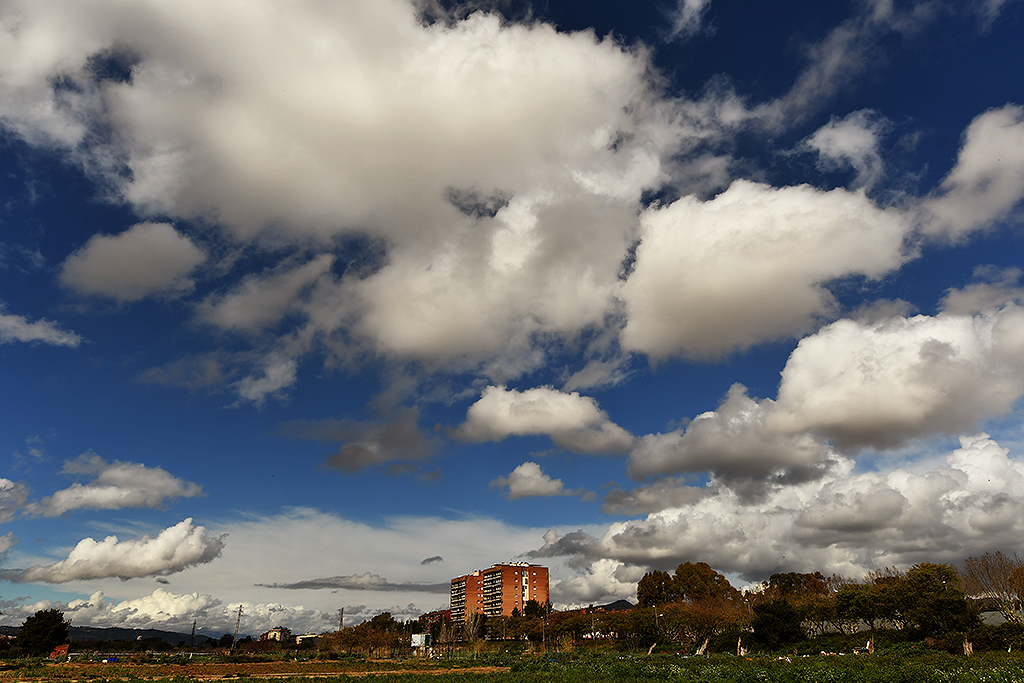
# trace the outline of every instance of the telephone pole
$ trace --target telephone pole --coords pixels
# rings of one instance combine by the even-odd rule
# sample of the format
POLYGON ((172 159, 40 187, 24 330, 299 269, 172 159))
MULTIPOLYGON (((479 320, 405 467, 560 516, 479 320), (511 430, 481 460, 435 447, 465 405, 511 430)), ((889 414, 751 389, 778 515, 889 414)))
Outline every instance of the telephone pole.
POLYGON ((236 621, 236 625, 232 642, 231 648, 231 652, 234 652, 236 648, 239 628, 241 615, 242 615, 242 605, 240 604, 238 609, 238 613, 236 621))

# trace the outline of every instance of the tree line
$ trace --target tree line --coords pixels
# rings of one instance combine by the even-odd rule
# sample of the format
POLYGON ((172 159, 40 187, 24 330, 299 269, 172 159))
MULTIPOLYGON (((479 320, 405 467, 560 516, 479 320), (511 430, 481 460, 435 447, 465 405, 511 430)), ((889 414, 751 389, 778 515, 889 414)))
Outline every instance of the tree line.
POLYGON ((954 647, 976 639, 1003 645, 1008 639, 1019 643, 1024 635, 1024 559, 997 552, 967 559, 960 570, 948 564, 922 562, 904 570, 889 568, 871 572, 861 582, 834 575, 792 572, 775 574, 751 591, 739 592, 725 577, 703 562, 680 564, 674 573, 650 571, 637 584, 638 609, 655 610, 656 636, 681 643, 706 643, 728 632, 736 642, 745 634, 769 649, 815 637, 884 631, 890 639, 943 641, 954 647), (982 610, 1000 613, 1003 626, 986 626, 981 619, 982 610))

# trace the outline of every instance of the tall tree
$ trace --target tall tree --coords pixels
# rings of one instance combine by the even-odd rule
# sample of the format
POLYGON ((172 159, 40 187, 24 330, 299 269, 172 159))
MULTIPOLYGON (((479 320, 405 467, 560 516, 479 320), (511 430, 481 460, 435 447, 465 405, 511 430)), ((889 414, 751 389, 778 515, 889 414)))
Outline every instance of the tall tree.
POLYGON ((654 571, 646 574, 639 580, 637 591, 637 599, 639 607, 650 607, 667 604, 678 599, 672 576, 664 571, 654 571))
POLYGON ((822 634, 836 620, 835 603, 832 585, 839 580, 831 581, 818 572, 810 573, 789 572, 773 574, 764 585, 762 596, 764 601, 783 599, 791 603, 800 616, 803 627, 812 636, 822 634))
POLYGON ((908 624, 923 635, 968 631, 979 622, 978 613, 973 603, 968 600, 961 587, 959 574, 951 565, 931 563, 920 563, 907 571, 904 583, 904 594, 901 598, 908 624))
POLYGON ((33 616, 28 617, 20 628, 17 638, 17 645, 25 652, 37 655, 47 655, 57 646, 69 642, 70 628, 70 623, 65 621, 63 612, 56 609, 38 610, 33 616))
POLYGON ((686 562, 677 567, 673 581, 675 592, 681 600, 691 602, 708 598, 714 598, 732 600, 737 599, 740 594, 723 575, 715 571, 707 564, 703 562, 696 563, 686 562))
POLYGON ((999 552, 985 554, 980 557, 970 557, 965 561, 961 574, 964 590, 973 597, 991 600, 1007 622, 1024 625, 1024 559, 1015 554, 1011 557, 999 552))
POLYGON ((844 622, 842 630, 850 632, 856 632, 861 622, 865 623, 869 630, 875 630, 878 622, 882 619, 879 601, 881 596, 875 586, 859 583, 849 583, 840 586, 835 595, 835 606, 838 619, 844 622))

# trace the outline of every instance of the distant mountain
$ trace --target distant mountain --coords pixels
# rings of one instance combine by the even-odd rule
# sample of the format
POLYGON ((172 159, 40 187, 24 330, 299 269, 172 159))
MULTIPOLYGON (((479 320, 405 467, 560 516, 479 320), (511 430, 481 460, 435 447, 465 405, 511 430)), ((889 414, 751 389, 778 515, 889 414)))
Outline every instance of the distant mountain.
MULTIPOLYGON (((150 629, 108 628, 102 628, 86 626, 72 626, 70 634, 72 643, 86 640, 109 641, 132 641, 158 638, 174 645, 191 642, 191 634, 186 634, 150 629)), ((0 635, 17 636, 19 628, 18 626, 0 626, 0 635)), ((197 632, 196 636, 197 644, 207 637, 220 637, 210 634, 197 632)))
POLYGON ((627 611, 632 609, 636 606, 623 598, 614 602, 604 605, 596 606, 597 609, 601 609, 608 612, 619 611, 627 611))
MULTIPOLYGON (((191 643, 191 635, 152 629, 104 628, 85 626, 71 626, 71 642, 87 640, 110 641, 116 640, 129 641, 143 640, 153 638, 158 638, 172 644, 191 643)), ((207 636, 196 633, 197 641, 202 641, 207 636)))

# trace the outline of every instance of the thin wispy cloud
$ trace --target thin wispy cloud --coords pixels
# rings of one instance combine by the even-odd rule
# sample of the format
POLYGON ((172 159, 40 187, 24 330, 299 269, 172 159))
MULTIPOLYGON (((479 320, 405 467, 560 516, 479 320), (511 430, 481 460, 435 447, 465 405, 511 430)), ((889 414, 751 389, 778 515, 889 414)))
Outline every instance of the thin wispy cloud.
POLYGON ((368 572, 361 575, 340 576, 312 579, 285 584, 256 584, 263 587, 293 590, 306 589, 318 590, 329 589, 364 590, 386 592, 438 593, 447 594, 450 590, 450 583, 425 584, 417 583, 393 583, 385 578, 368 572))

